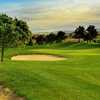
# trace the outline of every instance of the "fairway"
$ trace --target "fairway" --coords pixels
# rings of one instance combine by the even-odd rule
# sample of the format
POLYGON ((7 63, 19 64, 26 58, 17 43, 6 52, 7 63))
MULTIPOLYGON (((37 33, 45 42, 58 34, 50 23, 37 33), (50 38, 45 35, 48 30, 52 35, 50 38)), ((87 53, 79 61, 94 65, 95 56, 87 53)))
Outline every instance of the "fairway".
POLYGON ((63 47, 55 48, 10 48, 5 50, 5 61, 2 63, 0 63, 0 84, 12 90, 16 95, 20 97, 24 97, 27 100, 100 100, 100 48, 98 47, 89 48, 80 46, 78 45, 73 45, 73 48, 72 46, 68 48, 63 47), (11 57, 13 56, 20 55, 29 55, 32 54, 46 54, 64 57, 67 58, 66 60, 56 61, 11 61, 11 57))

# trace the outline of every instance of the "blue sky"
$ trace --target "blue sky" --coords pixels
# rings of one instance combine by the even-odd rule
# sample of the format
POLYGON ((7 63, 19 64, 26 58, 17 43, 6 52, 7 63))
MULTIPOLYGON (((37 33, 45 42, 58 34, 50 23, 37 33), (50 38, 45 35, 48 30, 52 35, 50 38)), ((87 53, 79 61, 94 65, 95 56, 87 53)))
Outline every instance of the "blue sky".
POLYGON ((27 21, 28 24, 30 28, 33 32, 42 32, 64 30, 71 30, 75 28, 76 26, 80 25, 84 25, 93 24, 97 26, 98 29, 100 26, 100 0, 0 0, 0 12, 2 13, 6 13, 11 16, 16 17, 17 17, 26 21, 27 21))

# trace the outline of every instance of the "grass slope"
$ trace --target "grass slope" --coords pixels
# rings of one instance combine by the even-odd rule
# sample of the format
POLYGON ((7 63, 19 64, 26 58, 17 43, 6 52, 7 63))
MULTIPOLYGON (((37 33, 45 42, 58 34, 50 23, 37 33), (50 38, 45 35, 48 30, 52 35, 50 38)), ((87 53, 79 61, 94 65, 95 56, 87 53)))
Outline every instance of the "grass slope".
POLYGON ((59 46, 56 50, 55 46, 54 48, 45 48, 41 49, 25 48, 18 48, 8 49, 6 50, 5 61, 4 63, 0 63, 0 83, 10 88, 14 91, 16 91, 16 94, 20 96, 25 96, 27 100, 100 100, 100 49, 98 45, 97 47, 97 44, 89 49, 90 47, 86 44, 80 45, 81 44, 76 45, 71 46, 64 48, 66 47, 59 46), (23 54, 32 54, 34 53, 50 54, 57 55, 67 57, 68 59, 64 61, 48 62, 35 62, 30 61, 26 62, 22 61, 11 61, 10 58, 12 55, 23 54), (83 50, 82 50, 83 45, 85 45, 83 50))

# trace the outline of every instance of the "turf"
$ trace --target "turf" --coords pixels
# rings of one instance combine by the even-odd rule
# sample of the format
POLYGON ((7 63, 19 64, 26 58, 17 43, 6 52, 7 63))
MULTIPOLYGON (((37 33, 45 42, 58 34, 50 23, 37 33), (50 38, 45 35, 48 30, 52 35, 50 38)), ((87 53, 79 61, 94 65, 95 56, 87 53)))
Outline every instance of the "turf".
POLYGON ((0 64, 0 84, 5 86, 11 89, 16 92, 16 94, 20 96, 24 96, 27 100, 100 100, 100 49, 98 44, 92 44, 92 46, 89 45, 91 44, 74 44, 67 47, 68 46, 64 44, 63 46, 60 45, 56 47, 51 46, 51 48, 38 47, 30 48, 31 47, 23 48, 14 48, 6 49, 5 54, 5 62, 1 63, 0 64), (33 61, 24 62, 26 61, 11 61, 10 58, 11 56, 19 54, 35 54, 33 53, 45 54, 49 54, 63 56, 67 58, 67 60, 61 61, 43 62, 33 61))

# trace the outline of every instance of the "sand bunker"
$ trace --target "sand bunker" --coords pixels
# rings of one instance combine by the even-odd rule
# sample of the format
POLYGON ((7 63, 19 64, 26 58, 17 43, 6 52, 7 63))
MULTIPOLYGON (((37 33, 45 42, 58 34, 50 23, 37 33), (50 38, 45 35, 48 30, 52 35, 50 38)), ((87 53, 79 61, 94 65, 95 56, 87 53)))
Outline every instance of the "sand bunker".
POLYGON ((10 59, 16 61, 56 61, 65 60, 67 58, 61 57, 50 55, 43 55, 35 54, 33 55, 20 55, 14 56, 10 59))
POLYGON ((10 89, 2 87, 1 85, 0 88, 0 100, 23 100, 25 99, 21 97, 17 97, 10 89))

